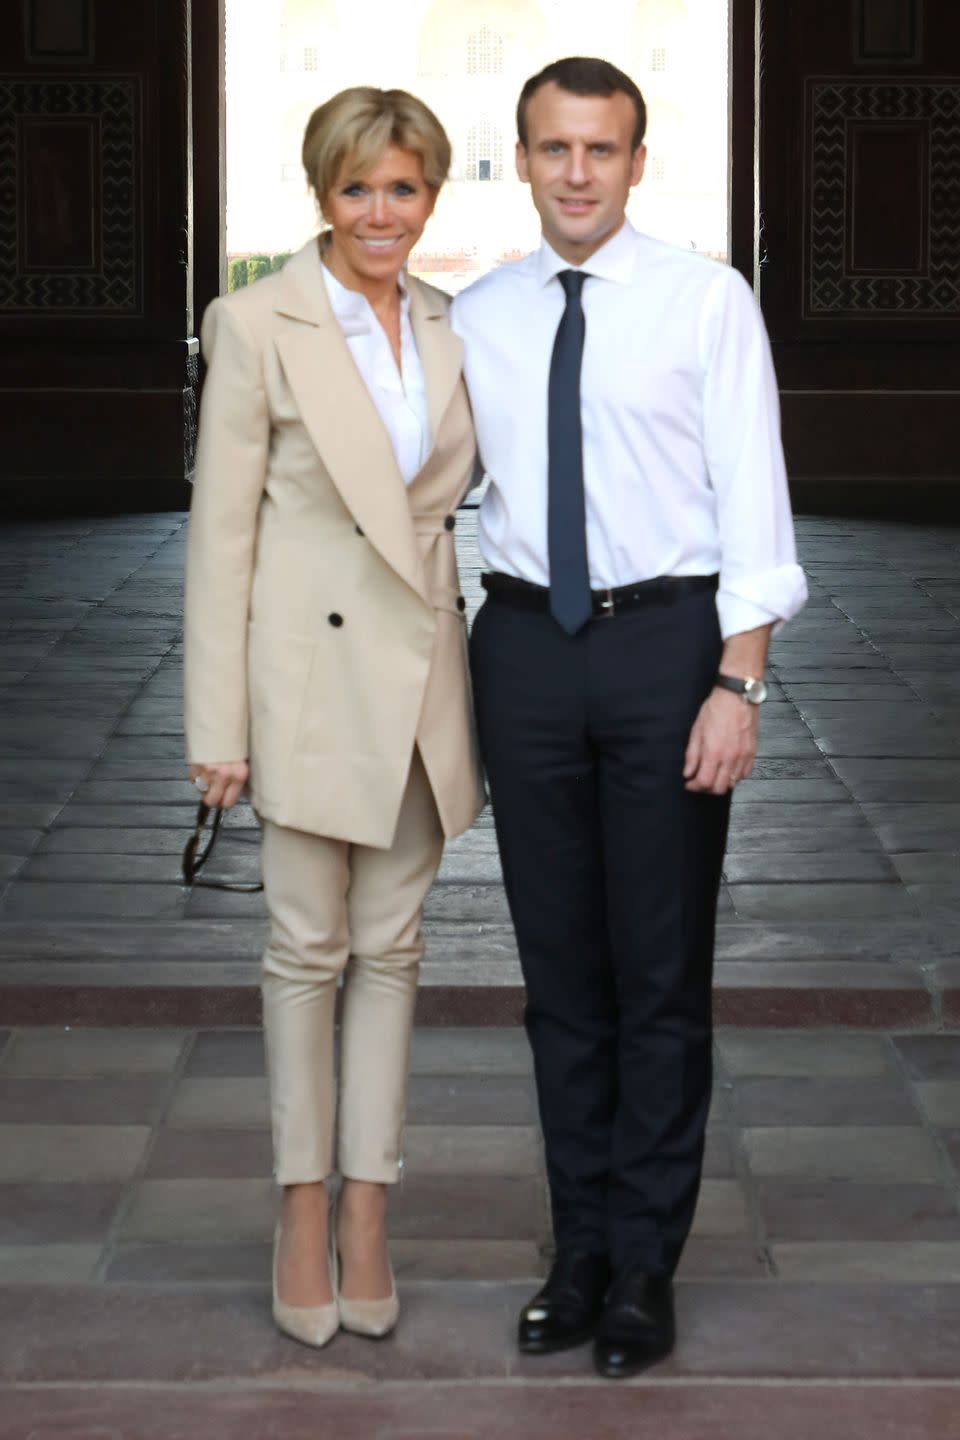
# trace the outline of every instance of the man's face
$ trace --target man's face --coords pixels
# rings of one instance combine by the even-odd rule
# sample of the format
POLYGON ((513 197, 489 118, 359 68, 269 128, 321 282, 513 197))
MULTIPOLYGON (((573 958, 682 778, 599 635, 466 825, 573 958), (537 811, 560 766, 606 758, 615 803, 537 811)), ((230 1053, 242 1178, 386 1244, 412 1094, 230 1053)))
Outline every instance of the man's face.
POLYGON ((631 99, 620 91, 608 97, 573 95, 551 82, 538 88, 527 105, 527 147, 517 144, 516 159, 519 178, 531 186, 533 202, 540 216, 545 239, 558 254, 572 264, 581 265, 622 225, 630 189, 642 179, 646 149, 630 150, 636 117, 631 99))

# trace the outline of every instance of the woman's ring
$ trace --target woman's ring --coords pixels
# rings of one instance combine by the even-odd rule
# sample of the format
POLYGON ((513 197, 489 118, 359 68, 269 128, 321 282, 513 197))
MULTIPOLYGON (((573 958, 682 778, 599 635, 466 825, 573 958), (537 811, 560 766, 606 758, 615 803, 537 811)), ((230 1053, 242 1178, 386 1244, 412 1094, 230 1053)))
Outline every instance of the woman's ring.
POLYGON ((194 784, 197 790, 204 794, 209 788, 209 782, 201 776, 197 776, 194 780, 194 784))

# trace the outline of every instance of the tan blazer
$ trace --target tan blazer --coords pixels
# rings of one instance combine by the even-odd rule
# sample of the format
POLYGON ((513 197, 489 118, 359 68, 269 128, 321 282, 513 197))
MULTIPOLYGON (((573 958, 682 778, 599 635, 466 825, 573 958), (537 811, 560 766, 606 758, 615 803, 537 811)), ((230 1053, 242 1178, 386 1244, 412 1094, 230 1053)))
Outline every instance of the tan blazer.
POLYGON ((453 534, 455 511, 471 480, 476 445, 461 370, 461 342, 446 325, 447 296, 411 278, 411 321, 425 375, 433 449, 408 489, 387 434, 328 302, 317 243, 312 240, 277 273, 209 305, 201 334, 209 368, 203 395, 196 477, 187 546, 185 694, 188 761, 195 764, 250 758, 252 802, 262 818, 296 829, 382 848, 391 845, 415 741, 421 751, 447 837, 470 826, 484 800, 475 740, 453 534))

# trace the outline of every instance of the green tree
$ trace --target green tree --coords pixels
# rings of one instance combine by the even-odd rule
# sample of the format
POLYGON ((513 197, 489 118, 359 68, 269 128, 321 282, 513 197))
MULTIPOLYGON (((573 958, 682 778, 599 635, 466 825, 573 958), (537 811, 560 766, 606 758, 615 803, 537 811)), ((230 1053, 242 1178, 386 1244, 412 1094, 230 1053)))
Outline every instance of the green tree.
POLYGON ((271 261, 269 257, 261 254, 249 257, 248 266, 248 283, 251 284, 271 272, 271 261))
POLYGON ((271 266, 274 272, 281 270, 286 262, 290 257, 291 252, 287 251, 276 254, 272 257, 271 266))
POLYGON ((240 288, 244 288, 248 283, 248 262, 246 258, 239 257, 230 261, 228 271, 228 291, 232 292, 240 288))

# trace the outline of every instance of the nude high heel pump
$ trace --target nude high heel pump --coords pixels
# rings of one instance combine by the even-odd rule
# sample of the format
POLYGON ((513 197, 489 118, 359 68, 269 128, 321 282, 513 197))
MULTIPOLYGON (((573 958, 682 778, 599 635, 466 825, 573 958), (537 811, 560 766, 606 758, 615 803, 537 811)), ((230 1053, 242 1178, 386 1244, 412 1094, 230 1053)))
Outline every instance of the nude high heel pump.
MULTIPOLYGON (((318 1348, 327 1345, 337 1332, 340 1324, 335 1271, 331 1276, 333 1299, 325 1305, 313 1307, 294 1307, 283 1302, 278 1298, 277 1268, 279 1245, 281 1234, 281 1224, 278 1220, 274 1234, 272 1304, 273 1318, 279 1329, 300 1342, 318 1348)), ((332 1212, 329 1220, 332 1226, 332 1212)), ((335 1243, 332 1250, 335 1256, 335 1243)))
MULTIPOLYGON (((399 1317, 399 1303, 393 1271, 390 1265, 391 1292, 388 1297, 377 1299, 349 1299, 338 1293, 339 1321, 343 1329, 355 1334, 375 1339, 384 1338, 396 1327, 399 1317)), ((332 1218, 333 1232, 333 1253, 337 1255, 336 1220, 335 1214, 332 1218)))

